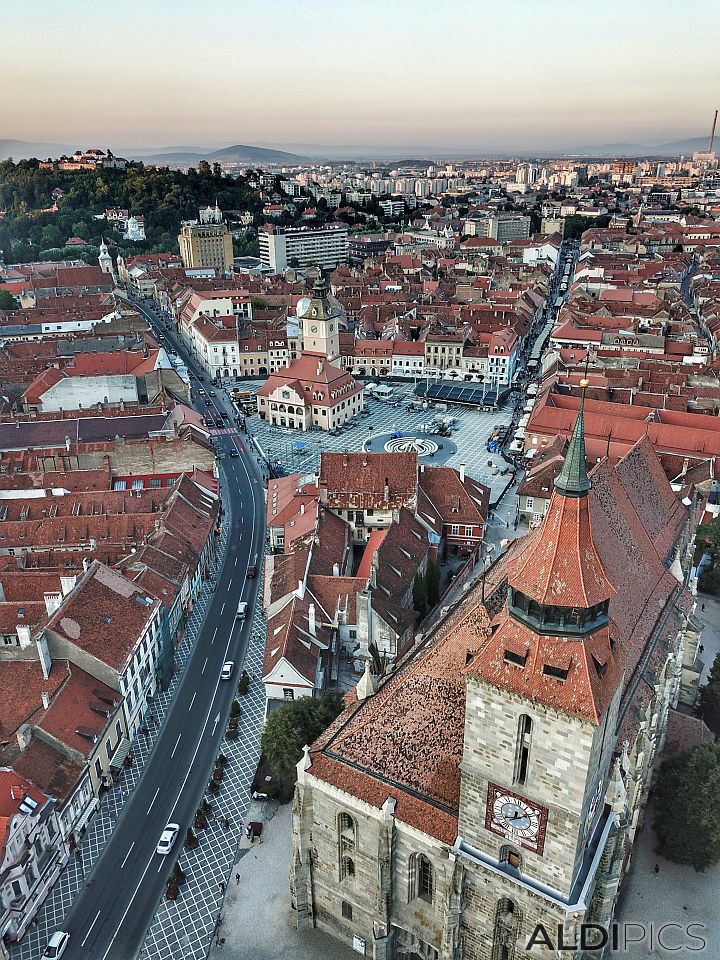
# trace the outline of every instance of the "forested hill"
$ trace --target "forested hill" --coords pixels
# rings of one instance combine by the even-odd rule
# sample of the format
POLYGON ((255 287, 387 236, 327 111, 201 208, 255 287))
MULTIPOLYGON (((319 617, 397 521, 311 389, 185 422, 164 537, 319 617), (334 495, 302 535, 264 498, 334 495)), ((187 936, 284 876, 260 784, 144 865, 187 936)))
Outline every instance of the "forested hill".
POLYGON ((0 161, 0 248, 7 263, 43 258, 58 259, 64 256, 83 257, 91 263, 103 236, 113 252, 157 252, 177 249, 177 237, 182 220, 197 218, 199 207, 218 203, 221 209, 258 212, 262 205, 258 194, 249 187, 246 179, 223 176, 219 164, 211 165, 204 161, 186 173, 156 166, 131 166, 124 170, 99 170, 78 172, 41 170, 37 160, 0 161), (131 215, 144 216, 147 241, 143 243, 125 242, 106 220, 95 218, 113 207, 128 209, 131 215), (90 244, 89 248, 76 247, 66 251, 63 244, 71 237, 78 237, 90 244), (61 196, 53 196, 57 187, 63 192, 61 196), (56 199, 57 212, 51 210, 56 199))

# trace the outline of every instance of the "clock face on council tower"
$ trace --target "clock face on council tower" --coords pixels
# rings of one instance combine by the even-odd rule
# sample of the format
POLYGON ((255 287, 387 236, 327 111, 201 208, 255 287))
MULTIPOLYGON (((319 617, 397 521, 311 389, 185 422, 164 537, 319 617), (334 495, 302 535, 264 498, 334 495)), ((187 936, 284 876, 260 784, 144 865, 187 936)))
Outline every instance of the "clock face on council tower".
POLYGON ((485 823, 485 827, 495 833, 541 856, 543 854, 548 812, 546 808, 507 789, 492 783, 488 783, 485 823))

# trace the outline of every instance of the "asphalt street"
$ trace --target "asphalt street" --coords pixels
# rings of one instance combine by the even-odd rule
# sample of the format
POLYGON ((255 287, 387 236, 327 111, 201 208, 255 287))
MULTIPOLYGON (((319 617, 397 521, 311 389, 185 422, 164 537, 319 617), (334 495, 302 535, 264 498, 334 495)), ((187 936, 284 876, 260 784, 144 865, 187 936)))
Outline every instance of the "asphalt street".
MULTIPOLYGON (((245 449, 243 439, 229 434, 220 436, 215 446, 226 453, 219 466, 224 477, 224 522, 232 524, 226 556, 216 578, 203 629, 140 782, 127 801, 113 833, 63 925, 72 937, 64 956, 70 960, 129 960, 138 954, 173 865, 181 853, 184 836, 205 791, 216 755, 220 752, 231 703, 241 673, 259 581, 247 578, 247 565, 259 562, 264 549, 264 496, 254 455, 245 449), (164 826, 170 821, 180 824, 181 832, 170 855, 162 857, 154 851, 164 826), (236 662, 232 680, 220 681, 220 671, 225 660, 236 662), (235 620, 239 599, 249 602, 245 622, 235 620), (233 445, 241 453, 237 458, 226 457, 233 445)), ((209 399, 219 417, 222 409, 233 412, 225 396, 209 399)), ((155 316, 142 305, 136 305, 153 322, 155 316)))

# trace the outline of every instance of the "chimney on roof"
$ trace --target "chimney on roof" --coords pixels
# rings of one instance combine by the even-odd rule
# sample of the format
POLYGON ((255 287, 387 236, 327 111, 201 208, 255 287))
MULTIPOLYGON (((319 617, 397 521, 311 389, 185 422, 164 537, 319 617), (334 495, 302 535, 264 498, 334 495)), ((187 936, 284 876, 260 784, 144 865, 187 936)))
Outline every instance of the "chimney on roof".
POLYGON ((46 637, 44 631, 36 638, 36 646, 44 679, 48 680, 52 667, 52 662, 46 637))
POLYGON ((32 739, 32 729, 29 724, 25 723, 18 728, 16 735, 18 744, 21 751, 25 750, 29 746, 32 739))
POLYGON ((373 695, 377 689, 377 683, 370 670, 370 662, 368 659, 365 664, 365 669, 361 678, 356 687, 356 693, 358 700, 363 700, 373 695))
POLYGON ((42 704, 44 709, 47 710, 50 705, 50 699, 48 691, 42 691, 41 698, 42 696, 42 704))
POLYGON ((334 563, 333 566, 333 577, 337 578, 338 577, 340 576, 340 568, 338 563, 334 563))
POLYGON ((465 463, 461 463, 459 467, 459 474, 460 482, 464 484, 465 480, 465 471, 466 467, 465 463))
POLYGON ((314 637, 316 636, 316 616, 315 607, 314 603, 310 603, 308 613, 308 622, 309 630, 310 634, 314 637))
POLYGON ((303 503, 301 503, 300 508, 300 514, 303 515, 304 515, 305 511, 305 504, 303 503))
POLYGON ((372 558, 370 573, 370 585, 372 589, 375 589, 377 585, 377 571, 379 563, 378 551, 374 551, 372 558))
POLYGON ((384 501, 387 505, 389 501, 389 480, 386 476, 384 484, 384 501))

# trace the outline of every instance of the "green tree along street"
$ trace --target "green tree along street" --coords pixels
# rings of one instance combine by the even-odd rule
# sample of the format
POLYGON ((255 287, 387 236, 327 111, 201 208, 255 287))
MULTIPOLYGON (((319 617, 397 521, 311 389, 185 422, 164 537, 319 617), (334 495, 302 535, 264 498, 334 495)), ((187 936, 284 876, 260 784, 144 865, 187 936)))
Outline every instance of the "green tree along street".
POLYGON ((0 310, 13 310, 18 309, 19 305, 15 297, 8 291, 0 289, 0 310))
POLYGON ((702 718, 708 727, 716 736, 720 737, 720 654, 717 654, 709 673, 708 682, 699 689, 699 711, 702 718))
POLYGON ((412 589, 413 607, 421 619, 426 615, 428 597, 427 584, 424 574, 418 571, 415 576, 412 589))
POLYGON ((312 744, 343 710, 344 706, 341 693, 327 692, 316 698, 306 697, 282 705, 270 713, 262 734, 261 748, 278 782, 270 792, 283 800, 289 799, 296 779, 296 765, 301 758, 304 746, 312 744))
POLYGON ((440 600, 440 566, 438 560, 431 557, 428 560, 425 578, 426 582, 427 599, 427 603, 430 608, 434 608, 440 600))
MULTIPOLYGON (((178 251, 177 238, 182 220, 197 218, 199 207, 218 203, 221 209, 247 211, 258 214, 262 206, 258 193, 249 186, 247 177, 225 177, 217 163, 212 167, 205 161, 185 173, 163 167, 132 165, 124 170, 100 170, 84 172, 41 170, 37 160, 7 161, 0 162, 0 207, 6 214, 0 221, 0 249, 6 262, 21 262, 47 255, 50 260, 69 256, 63 245, 70 236, 79 236, 97 248, 104 236, 113 253, 178 251), (147 241, 135 243, 122 240, 106 219, 95 219, 111 207, 128 209, 129 213, 144 216, 147 241), (63 192, 57 198, 57 211, 52 210, 56 188, 63 192)), ((237 254, 255 252, 255 242, 239 239, 236 245, 237 254)), ((71 253, 93 263, 98 253, 80 248, 71 253)))
POLYGON ((665 760, 661 767, 655 789, 655 829, 661 854, 673 862, 691 865, 700 872, 720 862, 720 741, 698 745, 691 750, 665 760))
POLYGON ((699 586, 701 590, 718 595, 720 591, 720 517, 716 517, 711 521, 698 527, 696 533, 696 543, 695 560, 697 564, 705 553, 710 557, 711 565, 702 570, 699 580, 699 586))
POLYGON ((568 240, 573 239, 579 239, 585 230, 596 228, 604 228, 608 226, 611 219, 609 215, 603 215, 596 217, 585 217, 573 215, 565 218, 564 239, 568 240))

